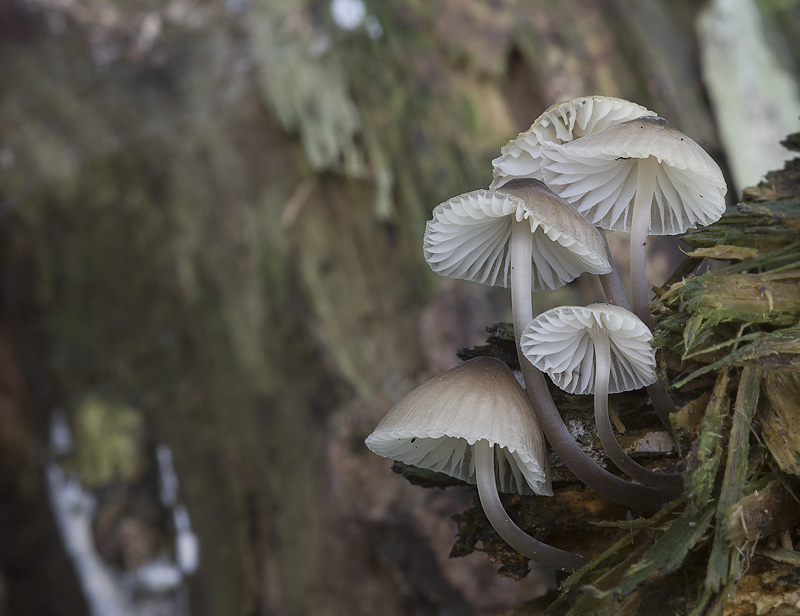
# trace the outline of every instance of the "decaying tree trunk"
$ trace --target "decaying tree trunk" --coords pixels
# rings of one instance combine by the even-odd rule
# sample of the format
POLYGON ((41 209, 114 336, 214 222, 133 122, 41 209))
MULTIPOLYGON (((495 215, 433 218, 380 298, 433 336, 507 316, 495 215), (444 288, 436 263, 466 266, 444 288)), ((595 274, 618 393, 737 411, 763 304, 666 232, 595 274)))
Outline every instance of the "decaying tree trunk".
MULTIPOLYGON (((57 463, 90 489, 99 503, 93 530, 101 556, 116 571, 130 571, 171 550, 171 523, 158 499, 157 446, 169 446, 180 482, 178 492, 200 546, 199 568, 187 577, 191 614, 383 614, 486 613, 518 604, 540 588, 498 579, 483 555, 447 561, 456 531, 449 515, 470 509, 471 493, 463 488, 434 493, 409 486, 363 448, 363 439, 393 402, 426 376, 454 364, 456 349, 481 341, 485 325, 506 316, 506 294, 435 279, 421 258, 421 235, 432 206, 455 194, 488 185, 497 150, 551 103, 588 92, 629 98, 657 110, 719 158, 721 153, 696 58, 695 3, 616 0, 596 2, 355 2, 357 21, 346 22, 328 1, 272 0, 251 3, 15 0, 0 7, 0 209, 0 388, 0 488, 0 614, 58 613, 32 599, 30 588, 46 586, 70 615, 87 611, 69 562, 57 544, 46 491, 45 464, 57 463), (52 420, 63 411, 73 431, 75 451, 56 457, 48 436, 52 420)), ((614 534, 607 530, 580 535, 594 542, 614 534)), ((798 23, 787 12, 782 23, 789 30, 798 23)))

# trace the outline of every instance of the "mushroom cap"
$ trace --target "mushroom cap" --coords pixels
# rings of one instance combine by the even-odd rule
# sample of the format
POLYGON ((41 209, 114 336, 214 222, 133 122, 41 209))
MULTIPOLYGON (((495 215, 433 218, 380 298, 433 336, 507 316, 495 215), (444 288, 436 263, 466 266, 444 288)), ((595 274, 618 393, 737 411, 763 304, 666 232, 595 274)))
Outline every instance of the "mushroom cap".
POLYGON ((517 179, 511 181, 500 191, 478 190, 457 196, 437 206, 426 226, 423 243, 424 256, 433 271, 444 276, 504 287, 508 285, 511 265, 508 248, 513 222, 529 221, 532 237, 532 288, 539 290, 560 288, 584 272, 606 274, 611 270, 602 235, 570 206, 537 180, 517 179))
POLYGON ((642 117, 563 144, 546 143, 541 146, 542 172, 546 183, 594 224, 606 229, 630 230, 637 182, 637 166, 640 159, 652 157, 659 162, 651 210, 650 235, 676 235, 698 225, 707 225, 717 220, 725 210, 726 184, 720 167, 697 143, 673 127, 661 117, 642 117))
POLYGON ((486 440, 495 447, 497 481, 500 491, 552 495, 547 463, 548 457, 540 426, 527 397, 511 371, 503 362, 494 358, 480 357, 468 361, 424 383, 408 394, 394 406, 365 441, 368 448, 377 454, 419 467, 444 473, 475 484, 475 464, 471 446, 479 440, 486 440))
POLYGON ((641 388, 656 382, 654 350, 651 345, 653 338, 649 329, 636 315, 622 307, 604 303, 596 303, 584 307, 576 306, 561 306, 541 313, 528 324, 522 334, 520 343, 524 354, 535 367, 548 374, 556 385, 571 394, 590 394, 594 392, 595 369, 593 336, 608 334, 611 352, 611 372, 609 382, 609 393, 617 393, 641 388))
POLYGON ((589 96, 576 98, 551 106, 536 119, 529 129, 521 133, 502 147, 500 156, 493 160, 493 180, 489 188, 497 189, 511 179, 526 177, 542 180, 540 147, 543 142, 565 143, 580 137, 641 116, 655 115, 655 113, 642 106, 623 99, 601 96, 589 96))

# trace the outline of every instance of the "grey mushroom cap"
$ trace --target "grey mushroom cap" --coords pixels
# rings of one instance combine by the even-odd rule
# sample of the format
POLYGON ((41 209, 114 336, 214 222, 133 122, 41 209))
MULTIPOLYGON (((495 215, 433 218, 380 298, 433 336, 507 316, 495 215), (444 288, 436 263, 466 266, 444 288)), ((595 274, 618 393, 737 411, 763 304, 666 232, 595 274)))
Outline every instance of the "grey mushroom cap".
POLYGON ((513 222, 528 221, 533 238, 532 269, 532 288, 536 290, 551 290, 561 287, 583 273, 604 274, 611 271, 603 239, 599 232, 572 207, 537 180, 518 179, 511 181, 499 191, 478 190, 457 196, 437 206, 426 226, 423 244, 424 257, 433 271, 444 276, 499 286, 508 286, 511 265, 508 248, 513 222))
POLYGON ((500 491, 512 493, 552 495, 548 465, 548 455, 541 429, 527 396, 507 366, 495 358, 481 357, 469 361, 424 383, 408 394, 394 406, 365 441, 368 448, 379 455, 419 467, 444 473, 475 484, 475 461, 471 447, 479 440, 485 440, 495 447, 497 481, 500 491))
POLYGON ((656 114, 642 106, 623 99, 601 96, 587 96, 572 99, 553 105, 540 115, 528 129, 502 147, 500 155, 492 161, 493 169, 493 180, 489 188, 498 189, 511 179, 527 177, 542 180, 540 147, 543 142, 564 143, 638 117, 656 114))
POLYGON ((634 198, 637 186, 637 161, 651 157, 659 162, 651 208, 649 233, 653 235, 674 235, 686 232, 689 228, 707 225, 717 220, 725 210, 726 184, 721 169, 702 147, 659 117, 641 117, 563 144, 546 143, 541 146, 542 172, 545 182, 560 196, 570 203, 593 224, 603 228, 630 231, 634 198))
POLYGON ((656 381, 654 351, 652 347, 652 334, 645 324, 631 312, 621 307, 603 303, 584 306, 562 306, 543 312, 531 321, 522 333, 521 344, 524 355, 537 368, 548 375, 558 387, 572 394, 593 394, 595 379, 595 366, 593 337, 602 334, 608 335, 611 351, 611 371, 609 383, 609 393, 617 393, 642 388, 656 381))

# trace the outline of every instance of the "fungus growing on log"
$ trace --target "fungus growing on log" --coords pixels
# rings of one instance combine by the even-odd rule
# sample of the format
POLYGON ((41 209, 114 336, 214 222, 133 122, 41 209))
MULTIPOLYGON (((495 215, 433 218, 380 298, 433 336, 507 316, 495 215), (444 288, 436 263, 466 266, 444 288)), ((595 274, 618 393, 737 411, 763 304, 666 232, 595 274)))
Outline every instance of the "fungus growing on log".
POLYGON ((595 421, 599 437, 609 457, 618 468, 637 481, 676 494, 682 485, 681 473, 660 473, 644 468, 629 457, 619 444, 613 432, 608 410, 608 395, 641 388, 656 381, 655 360, 651 332, 634 314, 623 308, 609 304, 597 303, 585 307, 575 306, 556 307, 539 315, 531 321, 522 334, 521 346, 525 355, 534 366, 547 373, 557 386, 571 394, 594 394, 595 421))
POLYGON ((511 180, 518 178, 531 178, 543 180, 541 166, 542 162, 540 149, 543 142, 565 143, 589 134, 600 131, 626 121, 655 113, 642 106, 623 99, 603 96, 586 96, 572 99, 553 105, 540 115, 528 129, 502 147, 500 155, 492 161, 493 169, 493 180, 489 188, 498 189, 511 180))
POLYGON ((513 321, 519 361, 529 397, 548 440, 563 461, 577 476, 594 490, 610 499, 633 508, 653 507, 663 503, 663 495, 657 490, 630 483, 602 469, 582 451, 569 433, 555 406, 543 377, 524 357, 518 343, 522 330, 533 317, 532 289, 556 289, 584 272, 603 274, 612 271, 601 233, 537 179, 514 179, 497 191, 478 190, 454 198, 436 207, 426 227, 423 247, 426 260, 434 271, 446 276, 490 284, 510 285, 513 321))
POLYGON ((564 144, 546 143, 542 145, 542 173, 548 186, 577 209, 593 224, 606 229, 631 232, 630 249, 631 288, 633 312, 652 330, 646 268, 646 241, 648 235, 676 235, 684 233, 691 227, 710 224, 718 219, 725 210, 726 183, 718 165, 698 144, 659 117, 640 117, 564 144))
POLYGON ((424 383, 408 394, 395 405, 366 439, 366 446, 377 454, 412 465, 445 473, 477 485, 480 501, 489 521, 501 537, 516 550, 535 561, 562 570, 574 570, 586 563, 586 559, 540 542, 523 531, 509 517, 500 501, 498 491, 531 494, 552 495, 548 472, 546 447, 539 424, 526 396, 508 367, 496 358, 481 357, 466 362, 424 383))

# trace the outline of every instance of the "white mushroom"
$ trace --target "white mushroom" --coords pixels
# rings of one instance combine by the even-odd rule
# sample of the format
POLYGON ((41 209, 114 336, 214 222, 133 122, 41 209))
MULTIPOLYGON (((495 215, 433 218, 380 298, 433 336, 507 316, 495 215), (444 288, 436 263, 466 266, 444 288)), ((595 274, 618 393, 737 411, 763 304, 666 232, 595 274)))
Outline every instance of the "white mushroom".
POLYGON ((527 179, 511 181, 499 191, 477 190, 454 197, 436 207, 431 220, 427 223, 423 244, 424 255, 432 270, 440 275, 492 285, 509 286, 515 255, 526 255, 526 259, 520 259, 520 269, 529 273, 533 281, 527 285, 535 289, 556 289, 568 283, 584 272, 607 273, 610 267, 600 233, 572 208, 539 181, 527 179))
POLYGON ((509 545, 533 560, 562 570, 573 570, 588 562, 584 558, 545 544, 528 535, 509 518, 499 498, 498 483, 500 491, 553 495, 548 474, 546 448, 539 424, 527 398, 508 367, 496 358, 481 357, 469 361, 420 385, 394 406, 364 442, 373 452, 408 464, 441 472, 477 484, 481 504, 492 526, 509 545))
POLYGON ((527 177, 542 180, 540 147, 543 142, 565 143, 583 136, 638 117, 656 114, 640 105, 618 98, 600 96, 588 96, 571 99, 551 106, 535 120, 531 127, 503 146, 500 156, 493 160, 493 179, 490 189, 498 189, 511 179, 527 177))
POLYGON ((651 328, 646 268, 646 239, 648 235, 678 235, 697 225, 707 225, 718 219, 725 210, 726 184, 719 165, 697 144, 660 117, 640 117, 564 144, 546 143, 541 147, 542 173, 546 183, 594 224, 603 228, 630 231, 630 262, 633 311, 651 328))
POLYGON ((629 457, 616 440, 608 413, 608 394, 638 389, 656 382, 654 353, 652 347, 652 334, 645 324, 628 310, 611 304, 597 303, 585 307, 563 306, 551 309, 539 315, 529 323, 522 335, 521 346, 525 355, 534 366, 548 374, 558 387, 572 394, 594 394, 595 419, 599 437, 611 460, 624 472, 637 481, 675 493, 680 489, 682 481, 681 473, 660 473, 644 468, 629 457))
POLYGON ((511 286, 512 305, 516 338, 532 316, 531 293, 533 289, 557 289, 585 272, 603 274, 611 270, 602 238, 599 232, 574 210, 539 181, 527 179, 509 181, 502 191, 478 190, 455 197, 434 208, 432 220, 427 223, 423 242, 424 256, 433 271, 442 275, 492 285, 511 286))

